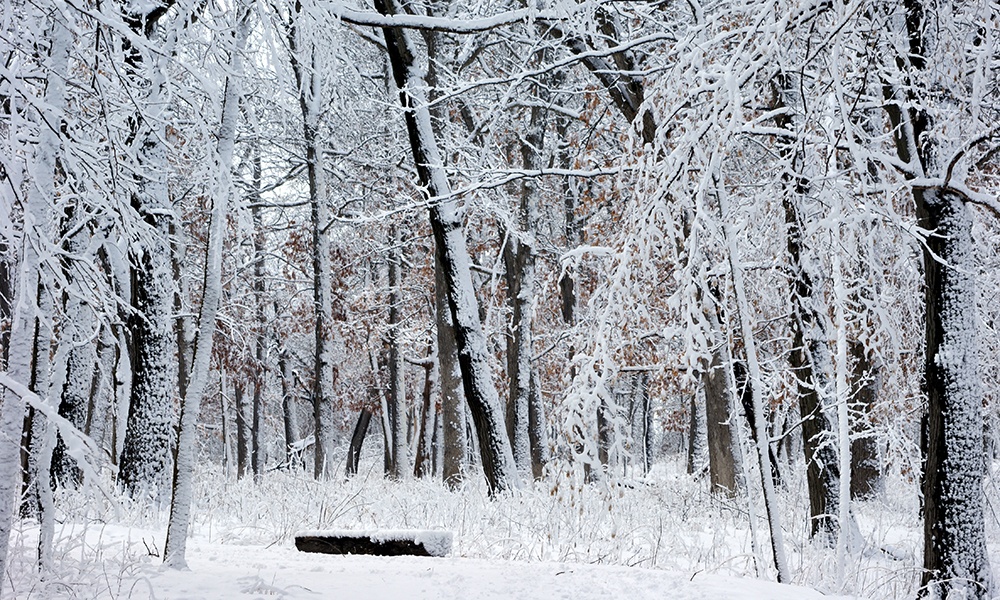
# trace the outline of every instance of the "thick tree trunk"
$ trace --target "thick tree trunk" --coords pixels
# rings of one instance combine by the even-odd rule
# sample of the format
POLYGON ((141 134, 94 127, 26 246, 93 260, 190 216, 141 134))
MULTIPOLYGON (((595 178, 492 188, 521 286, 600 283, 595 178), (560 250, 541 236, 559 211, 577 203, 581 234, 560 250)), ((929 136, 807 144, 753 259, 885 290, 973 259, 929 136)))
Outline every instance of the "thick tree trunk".
MULTIPOLYGON (((922 388, 928 400, 922 435, 925 462, 922 475, 924 530, 924 556, 920 595, 932 598, 991 598, 992 576, 986 548, 982 482, 984 476, 982 398, 978 368, 978 342, 976 324, 975 250, 972 238, 973 221, 962 197, 945 187, 912 188, 919 229, 928 233, 923 248, 925 340, 922 388)), ((924 177, 940 177, 951 170, 941 163, 932 114, 908 86, 898 90, 884 81, 885 107, 892 125, 897 153, 903 164, 918 165, 924 177)), ((904 0, 908 54, 896 60, 909 66, 917 77, 937 77, 927 63, 927 55, 945 48, 935 48, 932 36, 925 36, 925 28, 934 27, 931 17, 938 11, 934 1, 904 0)))
MULTIPOLYGON (((134 72, 145 71, 143 84, 148 88, 142 106, 150 115, 139 114, 136 119, 141 145, 138 158, 140 170, 137 192, 132 204, 147 225, 147 240, 138 256, 133 258, 132 309, 128 329, 131 333, 131 368, 132 378, 128 418, 118 476, 119 482, 131 496, 155 498, 160 501, 167 500, 172 461, 174 415, 173 402, 177 379, 177 346, 173 328, 173 308, 174 298, 171 251, 169 241, 174 208, 170 199, 167 178, 167 152, 161 133, 153 130, 165 117, 158 112, 166 110, 167 65, 165 56, 157 58, 155 64, 144 65, 136 50, 129 55, 134 72)), ((153 30, 144 17, 135 16, 136 32, 145 35, 153 30)))
POLYGON ((955 194, 937 189, 913 193, 917 198, 919 225, 930 233, 924 250, 926 339, 923 383, 928 402, 926 460, 923 473, 924 523, 925 527, 924 568, 921 584, 930 597, 988 597, 992 583, 985 542, 982 483, 984 473, 982 399, 977 369, 975 267, 971 215, 962 200, 955 194))
MULTIPOLYGON (((492 381, 486 338, 481 323, 469 266, 470 262, 460 207, 456 199, 450 196, 450 186, 431 126, 431 118, 427 108, 425 86, 420 77, 413 47, 405 30, 385 28, 383 32, 396 85, 399 90, 412 152, 421 188, 432 198, 439 199, 430 204, 429 216, 436 245, 441 249, 441 260, 449 306, 453 321, 465 396, 475 422, 483 468, 490 492, 494 494, 520 485, 503 423, 503 416, 497 391, 492 381)), ((375 7, 380 13, 390 15, 399 13, 392 0, 376 0, 375 7)))

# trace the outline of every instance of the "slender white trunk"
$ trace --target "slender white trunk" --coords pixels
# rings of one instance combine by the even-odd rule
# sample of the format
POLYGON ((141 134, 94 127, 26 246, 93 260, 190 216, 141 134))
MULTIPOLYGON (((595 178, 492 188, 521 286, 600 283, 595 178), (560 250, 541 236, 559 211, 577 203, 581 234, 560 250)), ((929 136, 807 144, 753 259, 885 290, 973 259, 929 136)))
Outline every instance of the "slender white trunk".
POLYGON ((724 185, 716 185, 716 189, 722 216, 722 224, 728 255, 749 373, 749 383, 751 387, 757 438, 757 451, 766 512, 770 531, 770 538, 778 582, 786 583, 791 580, 784 551, 783 536, 780 514, 778 509, 769 455, 769 434, 767 430, 767 422, 763 406, 763 395, 761 387, 761 373, 754 340, 754 322, 746 296, 743 269, 738 246, 733 227, 728 221, 731 215, 724 185))
MULTIPOLYGON (((40 120, 39 137, 28 175, 30 182, 24 209, 24 222, 17 301, 13 312, 8 370, 10 377, 23 384, 31 383, 32 357, 36 350, 36 337, 43 351, 36 353, 43 363, 34 365, 36 379, 34 391, 44 398, 48 397, 48 354, 51 337, 51 293, 40 277, 42 263, 47 260, 52 236, 53 219, 51 205, 55 197, 56 169, 61 143, 56 129, 43 123, 60 123, 66 102, 65 81, 67 77, 72 36, 61 10, 52 10, 53 19, 49 27, 50 50, 47 65, 48 76, 42 105, 48 107, 40 120)), ((4 389, 0 406, 0 573, 6 572, 10 534, 21 481, 19 453, 25 403, 22 397, 4 389)), ((51 566, 51 542, 54 527, 48 474, 51 446, 47 439, 53 434, 46 432, 42 437, 41 454, 31 458, 38 468, 34 472, 41 505, 41 529, 39 541, 39 559, 43 570, 51 566)), ((40 424, 43 419, 40 414, 36 419, 40 424)))
POLYGON ((242 72, 242 54, 250 28, 250 10, 244 7, 241 12, 230 60, 230 70, 223 105, 216 162, 217 181, 212 195, 213 205, 211 217, 201 310, 198 321, 198 334, 195 348, 191 375, 181 411, 180 429, 173 482, 173 493, 164 554, 164 565, 175 568, 186 568, 185 551, 193 501, 193 481, 197 447, 197 421, 203 396, 208 382, 216 317, 221 297, 222 259, 229 199, 233 192, 231 172, 240 98, 240 79, 242 72))

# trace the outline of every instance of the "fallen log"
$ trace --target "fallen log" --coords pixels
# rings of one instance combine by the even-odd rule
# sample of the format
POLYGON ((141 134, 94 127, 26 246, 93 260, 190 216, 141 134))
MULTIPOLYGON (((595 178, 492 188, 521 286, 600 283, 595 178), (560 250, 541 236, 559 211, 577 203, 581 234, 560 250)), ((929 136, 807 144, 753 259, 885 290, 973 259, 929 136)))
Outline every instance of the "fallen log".
POLYGON ((452 532, 436 530, 377 530, 361 531, 339 530, 299 532, 295 537, 295 547, 302 552, 333 554, 357 554, 387 556, 417 556, 444 557, 450 552, 452 544, 452 532))

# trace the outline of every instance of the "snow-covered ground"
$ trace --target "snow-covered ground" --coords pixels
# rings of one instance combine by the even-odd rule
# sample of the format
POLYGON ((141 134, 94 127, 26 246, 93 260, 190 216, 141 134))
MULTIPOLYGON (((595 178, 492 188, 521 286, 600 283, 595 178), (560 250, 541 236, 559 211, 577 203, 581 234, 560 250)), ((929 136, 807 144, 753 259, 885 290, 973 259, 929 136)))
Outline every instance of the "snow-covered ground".
POLYGON ((830 598, 813 590, 795 586, 783 586, 764 581, 700 573, 684 573, 606 565, 498 560, 455 557, 441 558, 312 555, 296 551, 290 542, 266 546, 229 544, 198 537, 190 541, 188 571, 164 569, 145 556, 130 566, 109 555, 120 549, 140 547, 160 536, 156 533, 117 526, 100 529, 100 540, 110 558, 103 567, 112 567, 102 585, 99 576, 95 580, 64 578, 49 581, 25 579, 25 587, 13 590, 16 598, 116 598, 174 600, 189 600, 299 598, 318 599, 363 598, 367 600, 491 600, 510 599, 565 600, 652 599, 745 599, 804 600, 830 598))
MULTIPOLYGON (((836 552, 806 541, 804 490, 793 488, 781 491, 787 555, 796 587, 774 584, 761 521, 754 550, 745 500, 723 500, 707 493, 707 483, 664 469, 642 481, 581 485, 570 478, 545 481, 511 496, 490 500, 479 480, 454 491, 432 481, 387 482, 377 473, 319 484, 305 474, 269 473, 261 484, 234 480, 215 468, 199 472, 187 572, 160 568, 167 512, 90 490, 62 496, 53 573, 42 576, 35 571, 33 546, 37 530, 31 521, 20 522, 13 538, 12 564, 3 581, 3 598, 155 599, 164 600, 281 598, 452 599, 695 599, 908 598, 914 596, 920 553, 920 528, 911 487, 895 481, 882 501, 856 505, 861 530, 841 577, 837 577, 836 552), (299 553, 292 544, 295 532, 321 529, 440 529, 454 533, 453 551, 447 558, 336 556, 299 553)), ((994 522, 989 523, 990 542, 1000 539, 994 522)), ((991 544, 991 557, 1000 556, 1000 546, 991 544)))

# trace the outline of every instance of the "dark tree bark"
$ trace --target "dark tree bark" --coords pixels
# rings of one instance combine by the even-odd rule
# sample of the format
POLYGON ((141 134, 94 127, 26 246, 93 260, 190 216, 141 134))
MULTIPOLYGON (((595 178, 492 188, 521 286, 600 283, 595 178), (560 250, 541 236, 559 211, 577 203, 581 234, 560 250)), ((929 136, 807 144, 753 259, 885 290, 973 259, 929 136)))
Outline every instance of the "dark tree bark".
MULTIPOLYGON (((788 133, 779 137, 779 155, 792 166, 782 174, 782 204, 785 215, 786 248, 790 289, 792 345, 788 361, 797 380, 797 395, 802 421, 803 445, 807 467, 807 483, 810 505, 810 536, 820 536, 827 545, 835 543, 841 524, 838 519, 840 474, 837 454, 832 443, 834 428, 828 417, 821 390, 831 389, 822 365, 832 364, 832 355, 825 330, 825 317, 818 307, 822 306, 821 294, 816 291, 812 275, 806 265, 804 230, 799 203, 809 190, 810 182, 801 174, 803 161, 795 135, 792 117, 786 112, 775 118, 777 126, 788 133)), ((794 84, 789 75, 781 74, 775 81, 773 106, 780 109, 788 106, 794 84)))
MULTIPOLYGON (((733 361, 732 366, 734 379, 738 394, 750 429, 752 442, 756 445, 759 441, 755 413, 753 406, 752 392, 749 385, 746 367, 742 361, 733 361)), ((768 443, 768 455, 772 480, 775 486, 780 486, 782 482, 778 461, 771 444, 768 443)))
POLYGON ((438 373, 440 385, 443 455, 442 476, 444 481, 453 487, 457 487, 461 482, 468 452, 468 439, 466 421, 466 410, 462 388, 462 375, 458 361, 455 335, 445 287, 443 268, 440 257, 440 248, 435 249, 435 309, 438 373))
POLYGON ((251 410, 245 392, 244 384, 240 381, 235 381, 233 388, 235 407, 235 415, 237 450, 237 476, 240 480, 249 474, 249 457, 251 450, 251 410))
MULTIPOLYGON (((708 443, 710 488, 713 492, 732 495, 737 491, 738 481, 737 476, 738 468, 736 458, 733 422, 735 396, 730 377, 731 359, 727 341, 719 334, 712 341, 711 362, 702 375, 706 404, 706 426, 708 443)), ((721 332, 721 325, 719 321, 717 304, 714 300, 706 312, 710 333, 721 332)))
POLYGON ((688 401, 689 417, 689 432, 686 456, 686 474, 691 475, 695 474, 698 447, 697 438, 700 428, 698 416, 697 399, 696 394, 692 394, 688 401))
POLYGON ((345 472, 347 476, 352 476, 358 474, 360 455, 364 440, 366 436, 373 412, 370 407, 364 406, 361 410, 350 440, 345 467, 345 472))
MULTIPOLYGON (((419 184, 429 197, 443 199, 430 204, 429 217, 436 246, 441 249, 441 261, 449 307, 453 322, 464 391, 479 437, 480 457, 490 493, 502 492, 518 485, 516 470, 506 434, 498 395, 490 371, 486 340, 479 315, 472 282, 462 214, 456 200, 450 197, 450 186, 431 126, 431 119, 424 96, 424 82, 420 80, 414 49, 405 30, 398 28, 384 28, 383 32, 394 78, 400 97, 419 184)), ((398 14, 399 10, 391 0, 376 0, 375 7, 382 15, 398 14)))
MULTIPOLYGON (((66 253, 60 262, 67 287, 63 294, 62 303, 66 317, 62 327, 60 342, 69 346, 65 361, 65 373, 59 401, 58 413, 69 421, 77 429, 83 431, 87 423, 88 408, 93 391, 96 356, 92 339, 96 321, 92 309, 82 298, 82 291, 72 264, 73 257, 81 257, 86 254, 91 234, 90 224, 81 221, 80 210, 72 203, 66 207, 61 227, 64 241, 63 248, 66 253)), ((83 473, 69 454, 62 436, 57 434, 57 441, 53 451, 51 467, 52 484, 75 488, 82 483, 83 473)))
POLYGON ((253 283, 256 313, 255 360, 253 382, 254 387, 252 411, 251 444, 251 467, 255 481, 259 481, 263 468, 260 444, 263 392, 265 386, 267 370, 266 364, 268 325, 266 311, 265 232, 262 222, 260 204, 260 192, 262 169, 259 147, 255 145, 253 149, 251 190, 250 195, 251 216, 254 228, 253 242, 254 256, 253 283))
POLYGON ((434 435, 437 412, 433 400, 433 384, 435 376, 436 362, 432 355, 422 365, 425 370, 425 376, 417 432, 419 437, 414 465, 414 476, 419 477, 427 477, 433 475, 434 471, 433 457, 435 452, 434 445, 434 435))
POLYGON ((976 319, 975 253, 972 237, 973 222, 962 194, 946 186, 952 168, 944 163, 932 112, 927 107, 928 98, 915 97, 925 75, 933 82, 937 67, 927 59, 935 53, 950 51, 950 46, 937 46, 936 35, 946 35, 933 22, 938 8, 935 1, 903 0, 908 53, 895 59, 907 72, 899 89, 884 80, 885 107, 891 123, 900 162, 920 169, 907 177, 943 178, 944 185, 912 188, 918 227, 927 233, 923 249, 925 338, 922 387, 927 399, 924 434, 924 467, 922 477, 924 529, 924 557, 920 596, 934 597, 990 598, 992 577, 986 548, 982 485, 984 473, 982 399, 978 370, 976 319), (934 35, 924 33, 932 28, 934 35))
POLYGON ((12 275, 8 258, 13 259, 7 241, 0 239, 0 262, 0 370, 6 371, 7 367, 12 323, 12 316, 13 284, 12 275))
MULTIPOLYGON (((173 209, 165 176, 167 150, 155 123, 147 123, 141 110, 132 120, 131 138, 139 141, 137 192, 132 199, 132 206, 140 219, 145 221, 149 238, 142 251, 133 256, 131 312, 129 319, 132 382, 125 438, 119 464, 118 481, 130 495, 166 498, 172 469, 175 419, 173 402, 178 373, 175 336, 173 330, 173 307, 172 254, 169 242, 173 216, 173 209)), ((130 75, 139 82, 144 106, 156 107, 161 103, 166 92, 165 78, 154 82, 150 75, 156 70, 165 68, 164 64, 146 64, 138 47, 126 44, 126 64, 130 75)), ((125 23, 136 34, 152 41, 157 24, 174 3, 169 0, 145 12, 125 15, 125 23)))
POLYGON ((389 368, 388 405, 390 409, 390 442, 391 458, 389 475, 396 480, 404 480, 410 473, 407 437, 407 414, 405 384, 405 366, 401 339, 402 317, 402 269, 403 257, 400 232, 396 226, 391 226, 390 231, 390 249, 388 261, 389 308, 388 353, 389 368))
POLYGON ((875 497, 882 491, 883 485, 878 443, 870 424, 871 410, 878 396, 881 366, 869 359, 864 343, 851 341, 849 351, 854 361, 851 377, 852 388, 851 463, 851 498, 858 500, 867 500, 875 497))

